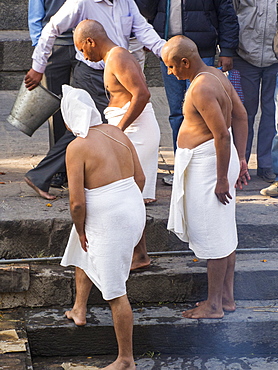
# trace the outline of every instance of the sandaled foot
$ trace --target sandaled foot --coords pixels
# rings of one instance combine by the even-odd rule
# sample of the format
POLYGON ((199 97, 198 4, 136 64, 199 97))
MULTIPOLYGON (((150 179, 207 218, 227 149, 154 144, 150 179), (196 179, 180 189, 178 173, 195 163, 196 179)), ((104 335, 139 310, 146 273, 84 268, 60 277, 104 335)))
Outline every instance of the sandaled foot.
POLYGON ((122 361, 118 359, 116 361, 104 368, 101 369, 104 370, 136 370, 136 366, 134 360, 126 361, 122 361))
POLYGON ((52 200, 56 199, 56 196, 52 195, 47 192, 43 191, 33 184, 33 183, 28 177, 24 177, 25 182, 43 198, 47 199, 48 200, 52 200))
POLYGON ((73 320, 76 325, 78 326, 82 326, 86 325, 86 315, 76 312, 77 311, 73 309, 65 312, 65 316, 70 320, 73 320))
POLYGON ((157 199, 148 198, 144 198, 144 201, 145 205, 150 205, 158 201, 157 200, 157 199))
POLYGON ((193 309, 192 309, 182 312, 182 316, 186 318, 195 319, 208 319, 223 318, 224 314, 224 313, 222 309, 215 309, 213 308, 204 301, 204 303, 193 309))

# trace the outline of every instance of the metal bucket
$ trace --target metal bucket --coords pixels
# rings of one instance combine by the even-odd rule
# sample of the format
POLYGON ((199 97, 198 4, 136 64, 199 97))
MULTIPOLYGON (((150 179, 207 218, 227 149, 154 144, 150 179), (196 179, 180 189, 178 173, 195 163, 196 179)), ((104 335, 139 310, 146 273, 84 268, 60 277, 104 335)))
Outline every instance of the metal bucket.
POLYGON ((40 84, 34 89, 30 91, 25 87, 24 79, 20 88, 15 102, 10 114, 7 119, 9 123, 17 128, 24 133, 30 136, 51 116, 60 108, 60 98, 56 95, 45 88, 40 84))

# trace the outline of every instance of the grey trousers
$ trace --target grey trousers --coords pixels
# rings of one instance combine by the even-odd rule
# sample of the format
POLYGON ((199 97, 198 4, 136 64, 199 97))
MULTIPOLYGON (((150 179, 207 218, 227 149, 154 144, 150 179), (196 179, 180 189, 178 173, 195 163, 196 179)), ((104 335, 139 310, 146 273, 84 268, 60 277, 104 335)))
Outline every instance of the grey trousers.
MULTIPOLYGON (((33 169, 27 172, 25 176, 31 180, 35 186, 44 191, 48 192, 52 177, 58 172, 66 172, 65 163, 65 155, 67 146, 75 137, 72 133, 66 130, 65 134, 60 138, 50 150, 44 159, 33 169)), ((105 93, 103 81, 103 70, 96 70, 79 61, 74 69, 73 82, 74 87, 82 88, 89 92, 95 103, 103 118, 103 122, 106 122, 104 118, 103 111, 108 106, 108 100, 105 93)))

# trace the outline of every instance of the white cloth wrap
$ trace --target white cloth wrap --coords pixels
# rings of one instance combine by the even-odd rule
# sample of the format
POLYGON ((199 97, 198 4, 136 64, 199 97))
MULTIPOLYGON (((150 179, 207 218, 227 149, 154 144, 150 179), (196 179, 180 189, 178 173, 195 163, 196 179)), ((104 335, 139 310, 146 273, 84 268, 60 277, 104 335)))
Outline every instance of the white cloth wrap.
POLYGON ((75 136, 78 136, 84 138, 88 135, 89 127, 102 124, 101 115, 96 107, 95 103, 88 92, 82 89, 78 88, 74 88, 68 85, 62 85, 62 90, 63 96, 61 102, 61 112, 64 120, 67 125, 75 136))
POLYGON ((169 217, 167 228, 178 236, 182 241, 189 242, 189 248, 193 250, 196 256, 201 259, 216 259, 226 257, 232 253, 236 248, 238 242, 235 215, 235 209, 236 197, 235 184, 239 174, 240 166, 237 151, 231 139, 231 153, 228 174, 228 179, 230 187, 229 191, 232 197, 228 204, 224 205, 220 202, 215 194, 215 188, 217 179, 216 164, 216 153, 213 139, 199 145, 193 149, 186 149, 177 148, 175 158, 174 176, 169 217))
POLYGON ((142 195, 132 176, 95 189, 85 189, 86 205, 86 214, 85 231, 89 245, 87 253, 81 247, 78 235, 73 225, 67 246, 61 262, 62 267, 72 265, 81 268, 102 293, 104 300, 110 300, 122 296, 126 294, 126 282, 128 278, 130 270, 134 248, 138 243, 142 235, 145 225, 146 217, 146 213, 142 195))
MULTIPOLYGON (((124 132, 131 141, 136 149, 142 168, 146 178, 145 185, 143 191, 143 198, 148 198, 155 199, 158 164, 158 153, 160 138, 160 130, 151 103, 148 103, 141 114, 139 116, 131 125, 126 128, 124 132)), ((126 112, 131 102, 128 102, 123 108, 113 107, 107 107, 104 111, 105 116, 109 124, 117 126, 120 121, 126 112)))

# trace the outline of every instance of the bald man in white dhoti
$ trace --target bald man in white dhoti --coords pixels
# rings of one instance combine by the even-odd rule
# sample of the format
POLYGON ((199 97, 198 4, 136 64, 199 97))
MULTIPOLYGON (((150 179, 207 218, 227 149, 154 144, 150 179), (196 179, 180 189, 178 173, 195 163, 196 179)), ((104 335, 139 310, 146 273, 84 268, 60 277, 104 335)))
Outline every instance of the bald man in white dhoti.
POLYGON ((77 138, 68 145, 66 155, 66 163, 68 178, 71 217, 74 223, 64 255, 61 262, 62 267, 72 265, 76 267, 76 298, 72 310, 65 312, 66 316, 80 326, 86 325, 86 307, 89 294, 93 283, 101 291, 103 298, 109 302, 112 312, 119 351, 116 361, 104 369, 126 368, 135 370, 135 366, 132 350, 132 334, 133 322, 131 309, 126 292, 126 282, 129 276, 134 248, 141 238, 145 226, 146 214, 142 194, 145 178, 134 146, 124 133, 117 127, 101 123, 101 116, 89 94, 84 90, 63 85, 63 97, 61 103, 62 114, 67 127, 77 138))
POLYGON ((237 246, 237 234, 235 216, 235 185, 242 189, 242 183, 246 184, 249 177, 245 155, 245 151, 247 136, 247 116, 244 108, 234 88, 222 72, 213 67, 209 67, 204 64, 199 55, 195 43, 184 36, 175 36, 166 43, 162 50, 162 58, 168 69, 168 74, 173 74, 179 79, 189 79, 191 83, 184 100, 183 108, 184 120, 179 130, 175 160, 174 178, 168 225, 168 229, 174 232, 181 240, 189 242, 189 246, 198 258, 207 259, 208 277, 208 297, 206 301, 197 303, 197 308, 183 312, 183 316, 187 318, 223 318, 224 310, 233 312, 236 308, 233 291, 235 260, 235 250, 237 246))

